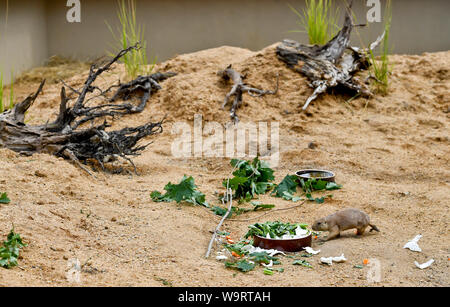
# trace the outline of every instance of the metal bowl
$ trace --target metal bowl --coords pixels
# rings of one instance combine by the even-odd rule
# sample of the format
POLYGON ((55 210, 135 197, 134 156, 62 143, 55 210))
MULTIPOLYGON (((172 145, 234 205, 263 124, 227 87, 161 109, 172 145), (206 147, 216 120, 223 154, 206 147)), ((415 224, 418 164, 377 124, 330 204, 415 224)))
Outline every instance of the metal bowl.
POLYGON ((303 250, 307 247, 311 247, 312 241, 312 233, 306 237, 297 239, 288 239, 284 240, 276 239, 270 239, 255 235, 253 238, 253 246, 262 248, 263 249, 273 249, 278 250, 284 252, 298 252, 303 250))
POLYGON ((304 169, 306 170, 301 170, 297 172, 296 173, 297 176, 302 179, 307 180, 312 178, 317 179, 318 179, 329 182, 335 182, 335 174, 332 172, 327 170, 309 169, 304 169))

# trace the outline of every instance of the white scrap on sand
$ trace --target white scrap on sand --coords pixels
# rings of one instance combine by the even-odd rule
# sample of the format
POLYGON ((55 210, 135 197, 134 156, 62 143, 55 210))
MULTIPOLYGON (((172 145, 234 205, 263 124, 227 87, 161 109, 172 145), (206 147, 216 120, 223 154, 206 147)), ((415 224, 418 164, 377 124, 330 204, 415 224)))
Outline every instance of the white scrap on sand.
POLYGON ((434 259, 429 260, 428 262, 421 264, 420 264, 416 261, 414 262, 416 266, 420 269, 425 269, 432 265, 434 263, 434 259))
POLYGON ((273 260, 270 260, 269 264, 266 264, 262 263, 263 266, 267 268, 269 268, 273 267, 273 260))
POLYGON ((347 261, 343 253, 341 256, 337 257, 322 257, 320 260, 321 262, 325 264, 332 265, 333 262, 340 263, 347 261))
POLYGON ((242 250, 248 251, 249 254, 256 253, 265 252, 270 256, 272 257, 278 254, 280 254, 287 255, 283 252, 275 249, 266 250, 268 249, 263 249, 259 247, 255 247, 251 245, 247 245, 243 247, 242 250))
POLYGON ((418 242, 422 237, 423 236, 419 234, 413 239, 406 243, 403 248, 410 249, 412 251, 418 252, 422 252, 422 249, 419 247, 418 242))
POLYGON ((310 247, 305 247, 305 251, 309 254, 315 255, 319 253, 320 253, 321 250, 318 250, 316 251, 310 247))
POLYGON ((216 260, 220 260, 219 261, 223 260, 227 260, 229 258, 221 252, 217 252, 216 260))

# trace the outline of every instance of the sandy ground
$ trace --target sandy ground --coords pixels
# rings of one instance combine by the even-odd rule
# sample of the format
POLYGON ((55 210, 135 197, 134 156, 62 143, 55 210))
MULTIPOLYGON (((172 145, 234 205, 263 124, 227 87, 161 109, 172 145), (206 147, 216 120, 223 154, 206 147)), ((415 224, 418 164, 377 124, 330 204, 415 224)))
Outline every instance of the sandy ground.
MULTIPOLYGON (((140 175, 96 173, 96 180, 67 161, 43 154, 25 157, 5 149, 0 149, 0 191, 6 191, 13 202, 0 206, 0 237, 5 238, 13 223, 28 245, 22 252, 18 267, 10 270, 0 269, 0 286, 272 286, 449 286, 450 238, 449 234, 450 172, 449 122, 450 52, 408 56, 391 56, 394 65, 390 95, 369 100, 359 98, 347 103, 350 96, 327 94, 312 103, 305 114, 299 109, 311 92, 305 79, 275 58, 274 45, 258 52, 232 47, 223 47, 179 56, 158 66, 161 71, 177 71, 179 75, 162 83, 163 89, 153 96, 143 113, 122 118, 114 123, 114 128, 141 124, 168 115, 164 133, 153 138, 154 143, 140 156, 134 159, 140 175), (301 168, 320 167, 334 170, 344 189, 333 192, 334 197, 321 205, 309 202, 296 209, 270 213, 260 220, 256 219, 250 223, 272 220, 312 223, 315 219, 347 207, 361 208, 382 231, 357 237, 349 230, 342 238, 319 245, 315 240, 312 247, 322 250, 320 254, 309 259, 314 269, 291 265, 292 259, 281 258, 285 272, 266 277, 260 269, 244 274, 227 269, 213 257, 204 259, 211 232, 220 220, 204 208, 172 203, 153 203, 150 197, 151 190, 162 190, 167 181, 178 182, 185 173, 194 176, 196 183, 212 205, 218 204, 214 192, 222 192, 221 181, 230 174, 229 158, 174 158, 171 153, 171 144, 177 136, 170 133, 175 121, 185 121, 192 125, 194 114, 202 114, 204 121, 216 121, 223 125, 229 121, 229 110, 220 110, 220 104, 230 87, 219 80, 215 73, 229 64, 246 75, 248 84, 267 89, 273 88, 276 73, 280 73, 280 87, 278 95, 259 98, 244 95, 244 105, 237 111, 242 122, 276 121, 280 123, 280 164, 275 168, 276 182, 301 168), (381 266, 381 283, 370 284, 366 277, 370 267, 353 268, 369 258, 378 260, 381 266), (78 259, 83 266, 80 284, 67 282, 66 273, 71 259, 78 259), (326 266, 318 264, 321 256, 337 256, 345 253, 347 263, 326 266), (418 254, 401 247, 418 234, 424 235, 419 244, 424 252, 418 254), (415 268, 414 261, 422 263, 435 258, 435 263, 425 271, 415 268), (313 150, 307 146, 310 142, 317 144, 313 150)), ((28 123, 42 123, 56 115, 60 85, 49 85, 28 113, 28 123)), ((245 233, 250 222, 227 221, 223 226, 236 240, 245 233)), ((99 85, 111 84, 123 75, 123 67, 118 67, 98 80, 99 85)), ((35 90, 37 84, 23 84, 16 87, 19 100, 35 90)), ((290 202, 264 195, 261 200, 281 208, 292 206, 290 202)), ((84 75, 67 80, 74 87, 82 86, 84 75)), ((260 213, 248 213, 237 218, 257 218, 260 213)))

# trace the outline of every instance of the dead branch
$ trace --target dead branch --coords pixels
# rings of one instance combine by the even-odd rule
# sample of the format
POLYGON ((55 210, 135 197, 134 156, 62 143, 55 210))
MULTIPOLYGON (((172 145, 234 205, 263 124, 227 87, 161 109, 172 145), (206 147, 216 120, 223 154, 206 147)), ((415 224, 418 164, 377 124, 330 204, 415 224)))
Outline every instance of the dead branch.
POLYGON ((304 45, 292 40, 283 40, 282 44, 278 46, 276 52, 279 59, 283 61, 291 68, 307 77, 311 83, 309 84, 314 90, 313 94, 309 97, 303 107, 305 111, 309 104, 321 94, 325 92, 330 88, 338 86, 342 86, 366 97, 371 97, 372 94, 368 88, 353 76, 356 72, 367 69, 370 65, 368 58, 370 52, 379 45, 383 38, 384 34, 380 37, 366 49, 362 49, 355 47, 349 47, 350 37, 353 27, 358 26, 353 24, 350 5, 346 11, 346 15, 343 27, 337 35, 326 44, 322 46, 315 45, 311 46, 304 45), (345 53, 346 50, 351 50, 351 53, 345 53))
POLYGON ((77 90, 71 87, 67 86, 76 97, 72 107, 68 104, 72 99, 67 97, 65 84, 61 89, 61 98, 58 116, 55 121, 44 125, 31 126, 24 123, 25 113, 32 105, 44 87, 45 79, 40 85, 37 91, 18 104, 12 109, 0 114, 0 147, 5 147, 22 154, 29 155, 36 153, 47 153, 62 157, 78 164, 92 159, 97 161, 104 170, 104 163, 113 161, 120 157, 134 165, 129 157, 139 155, 148 145, 138 145, 139 141, 151 135, 162 133, 162 120, 158 122, 150 122, 137 127, 123 129, 115 131, 106 131, 110 126, 106 120, 107 116, 112 118, 143 111, 150 96, 161 88, 157 81, 162 81, 176 74, 173 73, 158 73, 147 76, 142 76, 126 84, 114 85, 104 91, 93 84, 98 77, 128 52, 139 47, 136 45, 120 51, 115 57, 102 65, 92 65, 86 81, 81 89, 77 90), (103 97, 103 102, 93 106, 86 106, 92 98, 87 99, 88 95, 97 90, 101 93, 93 98, 103 97), (137 95, 141 91, 140 102, 137 106, 128 101, 120 104, 110 103, 119 99, 128 100, 137 95), (107 99, 106 94, 114 87, 120 87, 111 99, 107 99), (90 128, 84 128, 84 123, 91 123, 90 128))
POLYGON ((250 95, 254 97, 260 97, 268 94, 275 95, 278 91, 279 83, 279 79, 277 74, 277 79, 276 86, 275 90, 263 90, 251 87, 247 85, 243 82, 244 76, 234 70, 230 64, 225 70, 222 70, 217 73, 218 76, 222 77, 223 80, 227 81, 231 79, 233 86, 229 93, 226 96, 223 103, 221 108, 224 109, 230 100, 233 95, 235 97, 230 110, 230 115, 232 120, 236 123, 239 121, 238 117, 236 114, 237 109, 239 108, 242 103, 242 96, 245 91, 250 95))

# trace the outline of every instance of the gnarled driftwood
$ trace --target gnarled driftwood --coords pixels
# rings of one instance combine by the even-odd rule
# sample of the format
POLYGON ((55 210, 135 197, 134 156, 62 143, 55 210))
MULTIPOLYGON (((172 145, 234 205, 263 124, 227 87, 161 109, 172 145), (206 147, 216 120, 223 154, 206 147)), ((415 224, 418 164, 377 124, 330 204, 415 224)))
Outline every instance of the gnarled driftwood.
POLYGON ((73 106, 69 106, 69 99, 66 94, 65 86, 62 87, 59 114, 54 122, 33 126, 24 123, 25 113, 32 105, 44 87, 45 79, 40 85, 37 91, 18 104, 12 109, 0 114, 0 147, 5 147, 22 154, 31 155, 35 153, 47 153, 66 158, 75 162, 86 171, 91 173, 79 163, 91 159, 96 160, 104 169, 104 163, 112 161, 121 156, 135 166, 129 157, 139 155, 148 145, 138 145, 139 141, 148 136, 162 132, 162 120, 158 122, 150 122, 137 127, 123 129, 115 131, 105 131, 110 125, 106 122, 106 118, 141 112, 144 108, 151 94, 161 88, 157 82, 165 79, 174 75, 174 73, 158 73, 147 76, 141 76, 127 84, 113 86, 104 91, 93 84, 99 75, 106 71, 126 53, 139 47, 133 46, 119 52, 115 57, 102 66, 92 65, 87 79, 81 89, 77 90, 66 85, 76 96, 73 106), (103 104, 88 106, 88 102, 93 98, 102 96, 106 99, 106 93, 114 87, 119 87, 113 98, 103 104), (121 97, 124 101, 137 94, 138 90, 142 92, 139 105, 135 106, 128 102, 117 104, 110 103, 121 97), (99 90, 99 95, 86 99, 88 94, 99 90), (84 127, 83 124, 91 122, 90 127, 84 127), (94 123, 99 119, 104 123, 94 123))
POLYGON ((366 85, 359 81, 354 75, 358 71, 366 69, 370 66, 368 58, 371 51, 378 46, 384 37, 384 33, 375 42, 370 45, 368 49, 363 49, 355 47, 349 47, 350 37, 352 30, 356 25, 352 24, 351 5, 346 9, 346 15, 343 27, 336 36, 323 46, 314 45, 310 46, 304 45, 292 40, 283 40, 281 45, 277 46, 276 52, 279 59, 283 61, 292 69, 303 74, 311 81, 310 85, 314 90, 313 94, 309 97, 303 107, 305 111, 309 104, 328 89, 340 85, 354 91, 363 96, 371 97, 372 94, 366 85), (350 53, 346 53, 345 50, 350 50, 350 53))
POLYGON ((233 83, 233 86, 229 93, 226 96, 222 105, 223 110, 227 104, 232 96, 236 96, 235 97, 230 110, 230 116, 232 120, 236 123, 240 120, 236 114, 236 112, 242 102, 242 98, 243 92, 247 92, 250 95, 254 97, 260 97, 268 94, 275 95, 278 91, 279 81, 277 75, 277 81, 275 90, 263 90, 251 87, 245 84, 243 80, 246 78, 232 68, 232 65, 229 65, 225 70, 221 70, 216 74, 221 77, 223 80, 227 81, 231 79, 233 83))

